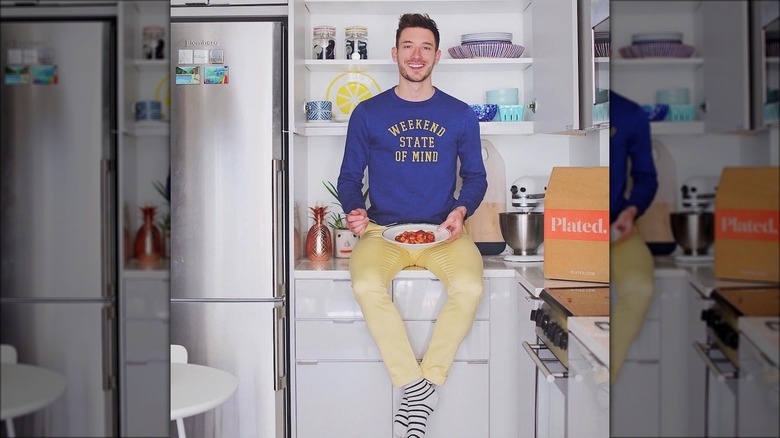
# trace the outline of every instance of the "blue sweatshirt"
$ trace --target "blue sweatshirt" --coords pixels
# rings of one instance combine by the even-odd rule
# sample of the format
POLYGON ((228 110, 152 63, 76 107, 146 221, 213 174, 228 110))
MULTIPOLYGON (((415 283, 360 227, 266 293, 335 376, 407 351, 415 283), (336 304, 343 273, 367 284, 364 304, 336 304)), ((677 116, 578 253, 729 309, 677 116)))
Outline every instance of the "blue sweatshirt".
POLYGON ((610 90, 610 223, 614 222, 620 212, 633 204, 638 210, 637 217, 641 216, 647 210, 654 198, 658 187, 657 174, 652 154, 652 145, 648 118, 643 109, 636 103, 610 90), (628 168, 630 164, 632 185, 630 192, 626 194, 628 179, 628 168))
POLYGON ((381 225, 400 223, 422 223, 441 224, 455 207, 464 206, 469 216, 478 208, 487 190, 486 172, 482 158, 479 124, 475 114, 468 105, 438 89, 430 99, 420 102, 405 101, 396 95, 395 88, 391 89, 360 103, 351 114, 342 164, 337 185, 339 200, 345 212, 366 207, 362 195, 364 171, 368 167, 369 208, 367 217, 381 225), (460 159, 460 176, 463 182, 459 195, 455 197, 458 159, 460 159))

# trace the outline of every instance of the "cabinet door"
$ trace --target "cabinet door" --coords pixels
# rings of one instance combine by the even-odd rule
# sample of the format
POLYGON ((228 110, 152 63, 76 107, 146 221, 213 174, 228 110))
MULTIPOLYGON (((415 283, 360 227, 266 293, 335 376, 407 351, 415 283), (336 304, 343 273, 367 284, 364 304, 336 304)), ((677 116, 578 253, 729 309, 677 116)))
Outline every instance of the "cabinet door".
POLYGON ((392 405, 392 386, 383 362, 316 362, 308 363, 299 361, 296 366, 296 382, 297 438, 321 438, 325 437, 354 438, 376 437, 377 438, 392 437, 392 420, 394 413, 392 405))
MULTIPOLYGON (((403 319, 418 319, 435 320, 447 301, 447 294, 442 282, 437 279, 403 279, 393 281, 393 300, 403 319)), ((490 296, 488 283, 484 281, 484 291, 474 320, 489 320, 489 312, 490 296)))
POLYGON ((578 129, 578 109, 579 105, 578 90, 577 9, 576 0, 538 1, 532 3, 532 35, 534 47, 533 60, 533 96, 535 100, 534 131, 538 133, 552 133, 578 129))
POLYGON ((750 129, 750 68, 748 30, 748 2, 706 2, 701 2, 701 55, 703 59, 703 95, 706 105, 706 110, 704 114, 705 128, 707 132, 732 132, 750 129))
POLYGON ((125 394, 126 404, 126 409, 124 413, 126 420, 126 429, 123 436, 142 437, 154 437, 167 435, 169 431, 170 417, 169 411, 170 363, 167 359, 163 361, 153 361, 142 364, 129 364, 125 367, 128 381, 133 383, 127 385, 125 394))
POLYGON ((570 335, 568 351, 569 361, 569 381, 567 399, 567 428, 569 438, 609 437, 609 372, 607 366, 596 359, 575 336, 570 335))
POLYGON ((535 436, 538 438, 557 438, 566 437, 566 395, 568 391, 568 379, 557 379, 553 382, 548 382, 544 377, 540 371, 535 374, 537 379, 536 386, 537 390, 536 427, 536 432, 535 436))
MULTIPOLYGON (((426 438, 464 438, 489 437, 489 368, 487 363, 454 362, 444 385, 435 387, 439 397, 439 403, 436 409, 429 419, 425 434, 426 438)), ((393 410, 400 405, 403 393, 401 389, 393 389, 393 410)))

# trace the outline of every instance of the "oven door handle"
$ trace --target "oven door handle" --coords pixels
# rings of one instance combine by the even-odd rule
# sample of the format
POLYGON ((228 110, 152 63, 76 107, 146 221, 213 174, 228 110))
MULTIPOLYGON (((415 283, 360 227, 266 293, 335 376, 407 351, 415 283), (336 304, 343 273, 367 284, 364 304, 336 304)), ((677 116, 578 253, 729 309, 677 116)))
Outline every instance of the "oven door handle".
POLYGON ((709 353, 714 348, 696 341, 692 343, 694 348, 709 370, 715 376, 718 381, 722 383, 728 380, 737 378, 737 372, 723 373, 710 356, 709 353))
MULTIPOLYGON (((545 349, 549 349, 545 344, 535 344, 531 345, 526 341, 522 342, 523 347, 534 363, 539 371, 541 371, 547 381, 551 383, 555 381, 556 378, 567 378, 568 373, 562 372, 557 373, 550 371, 544 362, 546 362, 538 356, 538 351, 545 349)), ((548 359, 547 361, 552 361, 552 359, 548 359)))

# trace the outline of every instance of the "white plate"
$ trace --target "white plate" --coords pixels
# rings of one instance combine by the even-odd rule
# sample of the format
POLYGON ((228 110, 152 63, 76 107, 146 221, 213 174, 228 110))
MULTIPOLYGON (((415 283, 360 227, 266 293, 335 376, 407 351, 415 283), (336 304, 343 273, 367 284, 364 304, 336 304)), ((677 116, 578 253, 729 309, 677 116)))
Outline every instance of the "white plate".
POLYGON ((690 264, 709 263, 714 261, 714 255, 688 255, 681 254, 674 256, 674 261, 678 263, 686 264, 690 264))
POLYGON ((527 255, 520 255, 508 254, 503 257, 503 260, 509 262, 530 263, 543 262, 544 257, 543 254, 527 255))
POLYGON ((413 224, 405 224, 392 226, 383 231, 382 236, 387 240, 402 247, 409 249, 423 249, 431 247, 447 240, 450 236, 450 231, 446 229, 442 231, 437 230, 438 225, 417 223, 413 224), (435 241, 431 243, 421 244, 412 244, 402 243, 395 241, 395 237, 399 234, 406 231, 418 231, 416 230, 430 231, 434 233, 435 241))

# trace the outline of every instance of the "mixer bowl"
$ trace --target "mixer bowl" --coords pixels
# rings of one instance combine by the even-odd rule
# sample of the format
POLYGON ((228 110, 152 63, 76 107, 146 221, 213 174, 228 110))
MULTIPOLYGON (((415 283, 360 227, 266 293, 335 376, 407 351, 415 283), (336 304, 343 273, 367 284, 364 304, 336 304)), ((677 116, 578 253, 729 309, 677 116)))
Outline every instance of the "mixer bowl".
POLYGON ((544 216, 542 212, 508 212, 506 213, 499 213, 499 222, 502 235, 507 244, 513 249, 515 255, 535 255, 544 241, 544 216))
POLYGON ((672 233, 677 244, 682 248, 685 255, 691 255, 695 256, 708 254, 708 250, 714 239, 714 214, 709 212, 674 212, 670 214, 670 218, 672 233))

